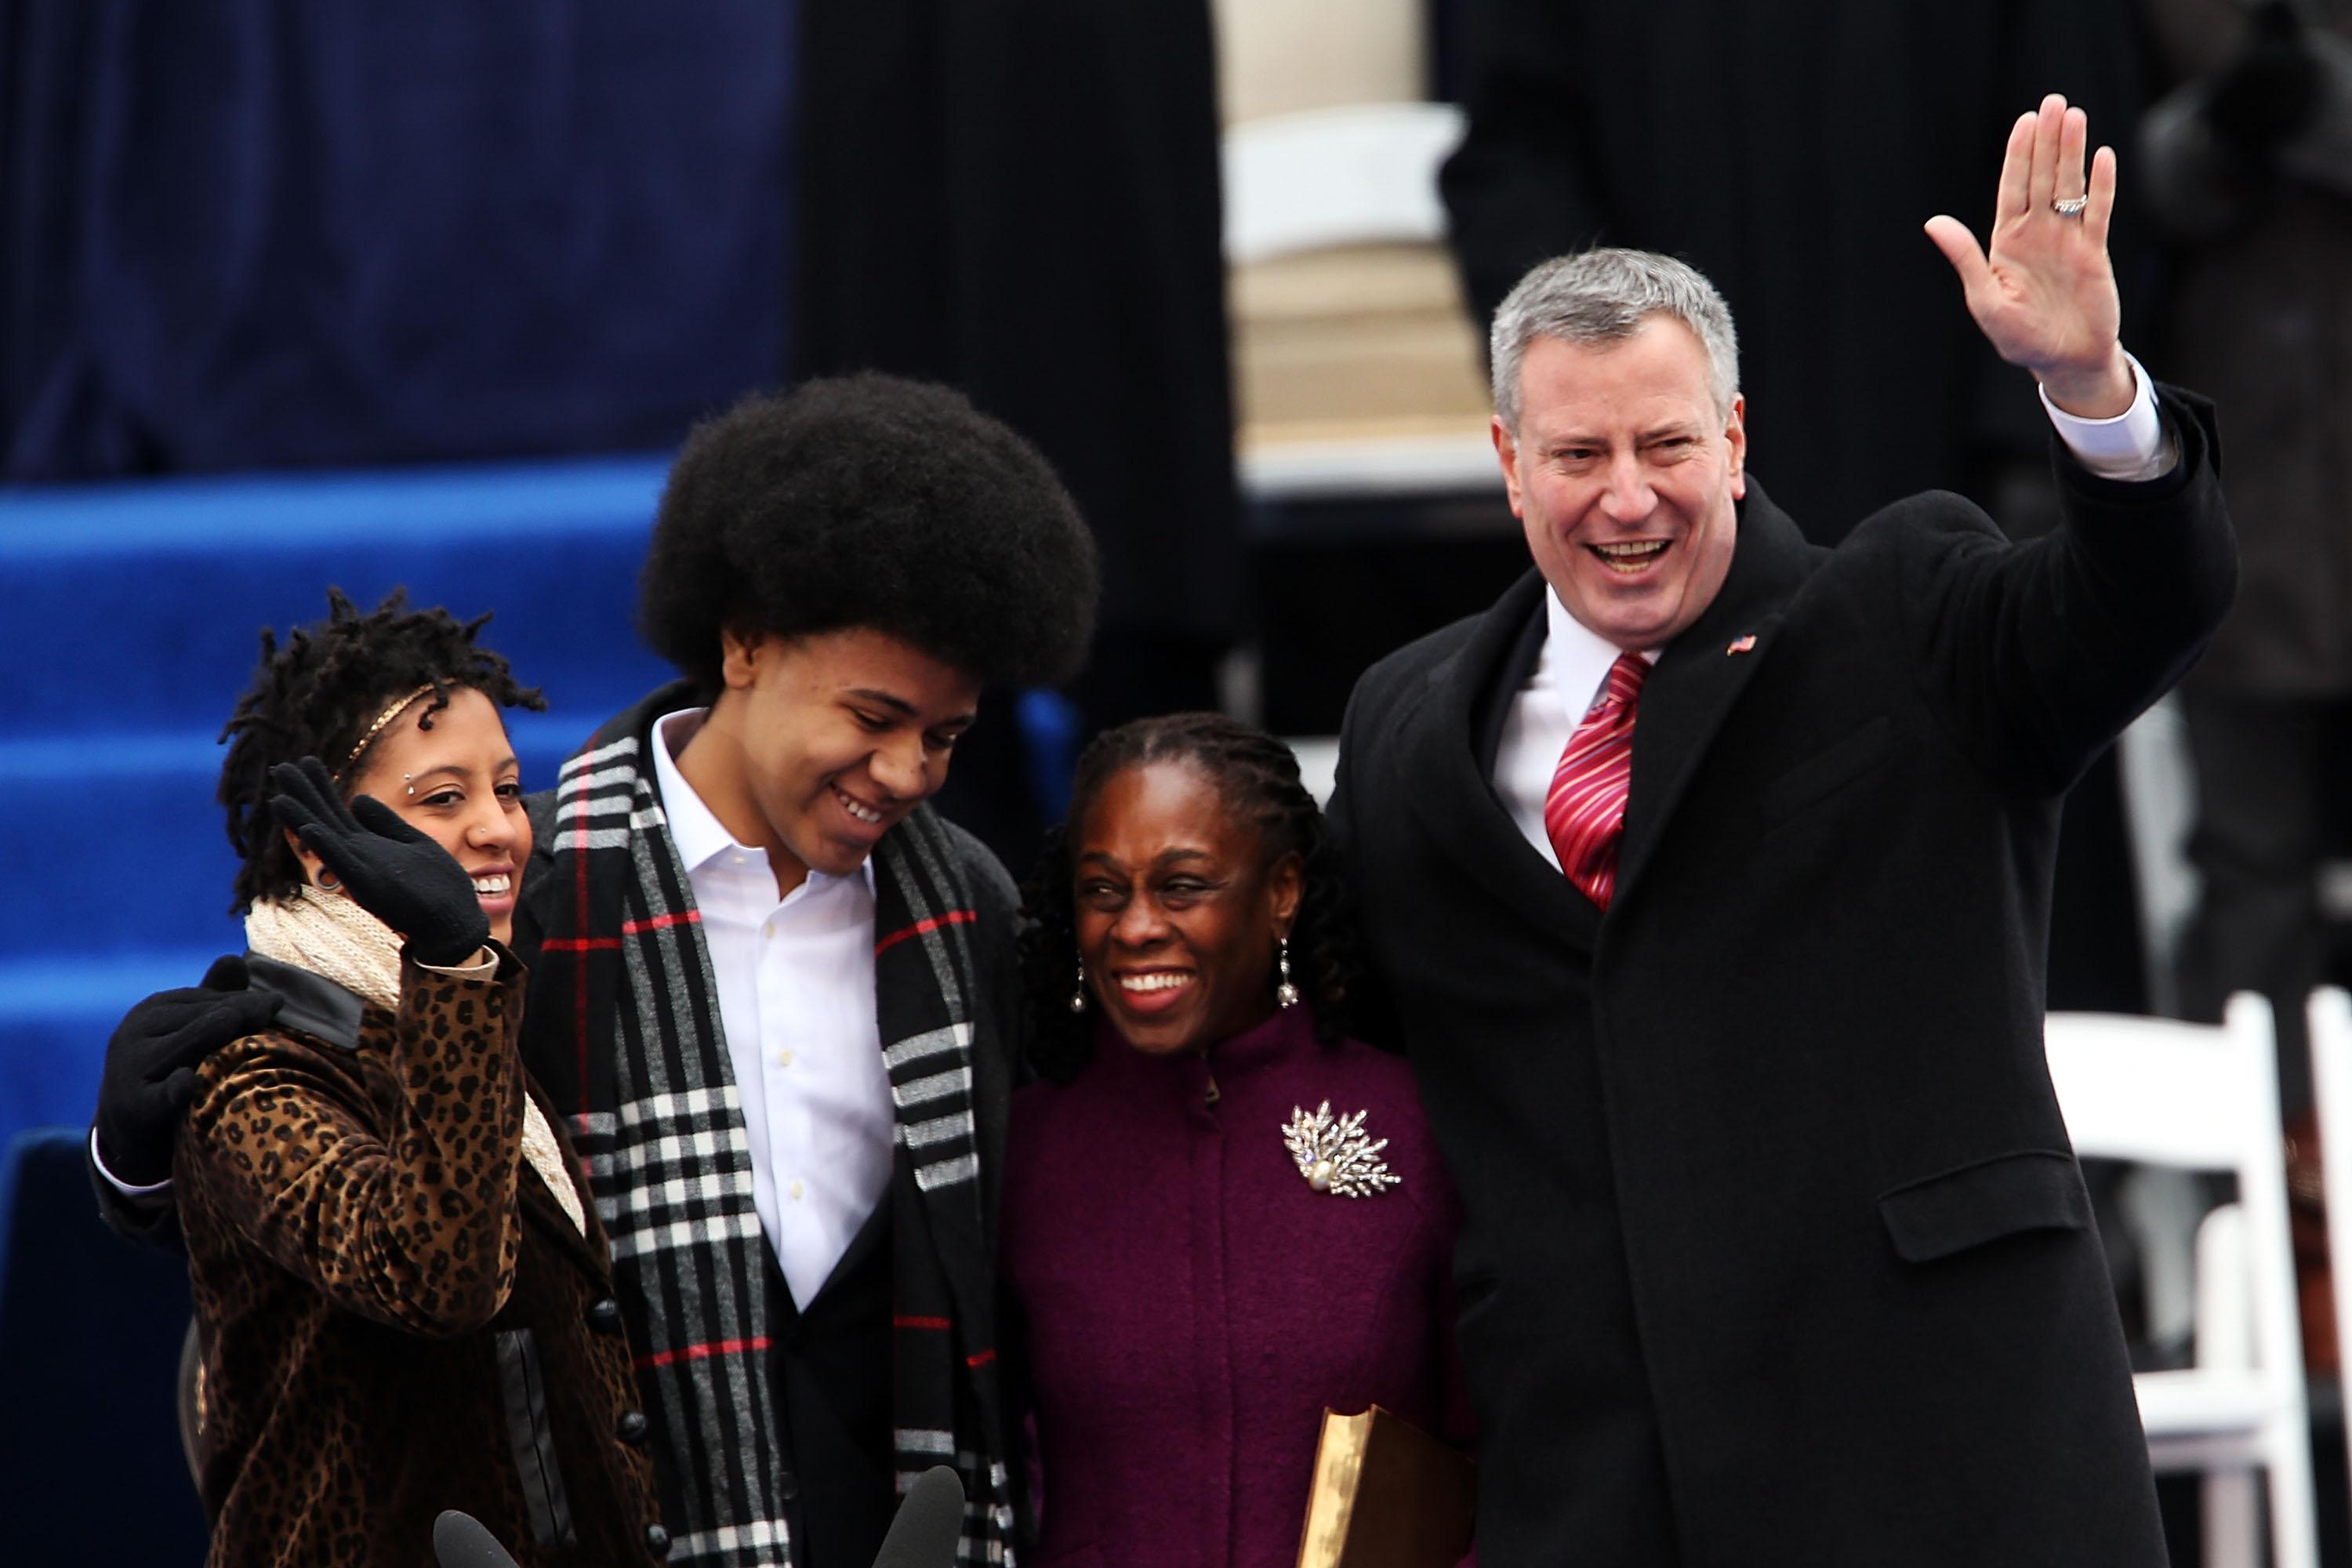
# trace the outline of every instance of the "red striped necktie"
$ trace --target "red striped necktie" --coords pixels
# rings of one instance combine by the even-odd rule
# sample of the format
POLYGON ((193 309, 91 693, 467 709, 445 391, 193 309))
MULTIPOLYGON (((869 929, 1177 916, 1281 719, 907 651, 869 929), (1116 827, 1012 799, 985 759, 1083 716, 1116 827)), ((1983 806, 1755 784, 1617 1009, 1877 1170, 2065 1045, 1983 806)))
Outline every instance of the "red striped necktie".
POLYGON ((1546 799, 1543 822, 1565 875, 1601 910, 1609 909, 1616 879, 1620 841, 1630 787, 1631 753, 1639 693, 1651 666, 1638 653, 1621 653, 1609 670, 1605 690, 1571 735, 1558 763, 1546 799))

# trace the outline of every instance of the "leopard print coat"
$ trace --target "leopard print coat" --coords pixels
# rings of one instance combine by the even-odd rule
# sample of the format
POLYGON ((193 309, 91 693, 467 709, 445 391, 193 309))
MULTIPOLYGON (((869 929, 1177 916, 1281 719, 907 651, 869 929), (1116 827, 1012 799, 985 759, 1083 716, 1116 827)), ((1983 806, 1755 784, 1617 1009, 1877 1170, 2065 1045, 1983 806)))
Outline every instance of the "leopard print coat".
POLYGON ((590 1219, 583 1236, 520 1158, 525 1092, 536 1094, 515 1053, 524 987, 522 964, 505 954, 495 975, 477 981, 404 966, 396 1016, 301 971, 284 972, 315 1005, 288 1004, 276 1028, 218 1051, 201 1067, 199 1093, 178 1142, 174 1172, 203 1350, 202 1493, 214 1524, 210 1564, 360 1568, 430 1565, 433 1520, 446 1508, 478 1518, 524 1566, 653 1562, 667 1549, 604 1236, 584 1185, 573 1180, 590 1219))

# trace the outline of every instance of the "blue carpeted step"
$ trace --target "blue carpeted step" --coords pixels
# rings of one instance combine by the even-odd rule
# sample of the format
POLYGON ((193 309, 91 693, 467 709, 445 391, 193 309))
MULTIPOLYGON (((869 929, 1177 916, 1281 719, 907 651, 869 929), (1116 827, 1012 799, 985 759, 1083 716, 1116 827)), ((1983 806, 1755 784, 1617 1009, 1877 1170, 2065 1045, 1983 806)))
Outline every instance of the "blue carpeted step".
POLYGON ((128 1005, 154 991, 198 983, 214 956, 243 946, 231 922, 222 920, 220 939, 180 951, 157 950, 112 958, 50 956, 33 961, 0 960, 0 1130, 49 1124, 81 1125, 88 1121, 95 1100, 106 1040, 128 1005))
MULTIPOLYGON (((0 884, 13 895, 0 900, 0 965, 57 953, 117 954, 215 940, 213 932, 231 930, 226 914, 236 866, 215 794, 222 751, 207 733, 173 735, 95 735, 47 742, 0 741, 0 822, 25 826, 0 838, 0 884)), ((539 714, 518 710, 508 715, 527 789, 552 786, 561 763, 610 714, 606 710, 582 710, 539 714)))
POLYGON ((401 584, 417 605, 445 604, 461 616, 497 610, 485 640, 566 707, 604 710, 625 703, 662 673, 631 632, 636 578, 661 476, 659 462, 641 459, 310 479, 215 479, 0 491, 0 582, 8 584, 8 634, 0 646, 0 741, 100 733, 215 732, 256 661, 257 629, 318 619, 330 584, 341 585, 363 607, 401 584))
POLYGON ((154 989, 195 982, 211 956, 243 945, 227 909, 234 867, 213 795, 222 752, 214 739, 255 665, 257 629, 318 619, 331 583, 365 607, 398 584, 420 605, 444 604, 461 616, 499 612, 484 639, 549 695, 554 712, 514 715, 513 731, 530 788, 552 784, 558 762, 601 721, 670 673, 638 645, 632 629, 635 581, 665 463, 634 458, 373 474, 188 480, 0 492, 0 581, 6 588, 7 632, 0 650, 0 1138, 22 1125, 86 1119, 107 1034, 127 1004, 154 989))

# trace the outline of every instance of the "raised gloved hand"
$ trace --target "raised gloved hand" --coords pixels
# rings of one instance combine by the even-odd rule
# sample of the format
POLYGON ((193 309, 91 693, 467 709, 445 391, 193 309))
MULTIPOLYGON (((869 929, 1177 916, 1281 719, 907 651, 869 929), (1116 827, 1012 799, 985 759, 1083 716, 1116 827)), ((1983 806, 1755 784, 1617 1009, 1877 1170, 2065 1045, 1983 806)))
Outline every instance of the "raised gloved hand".
POLYGON ((107 1171, 120 1182, 139 1187, 161 1182, 169 1177, 176 1132, 197 1090, 196 1066, 214 1051, 268 1026, 283 1000, 274 992, 247 990, 247 973, 242 957, 226 955, 209 967, 201 986, 169 990, 148 996, 131 1008, 109 1038, 94 1121, 100 1157, 107 1171))
POLYGON ((489 938, 489 922, 467 875, 448 852, 373 797, 360 795, 346 808, 331 777, 318 758, 307 757, 299 764, 280 763, 271 770, 271 808, 278 820, 323 861, 355 902, 407 940, 410 952, 422 963, 452 966, 471 960, 489 938))

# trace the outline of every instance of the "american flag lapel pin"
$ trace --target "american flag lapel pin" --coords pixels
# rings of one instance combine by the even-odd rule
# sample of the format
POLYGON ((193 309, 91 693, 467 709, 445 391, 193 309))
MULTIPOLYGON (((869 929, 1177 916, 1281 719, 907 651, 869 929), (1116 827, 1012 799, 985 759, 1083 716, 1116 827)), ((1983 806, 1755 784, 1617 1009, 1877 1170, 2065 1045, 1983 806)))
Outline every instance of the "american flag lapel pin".
POLYGON ((1727 657, 1753 651, 1757 644, 1757 637, 1753 634, 1746 634, 1730 642, 1727 649, 1727 657))

